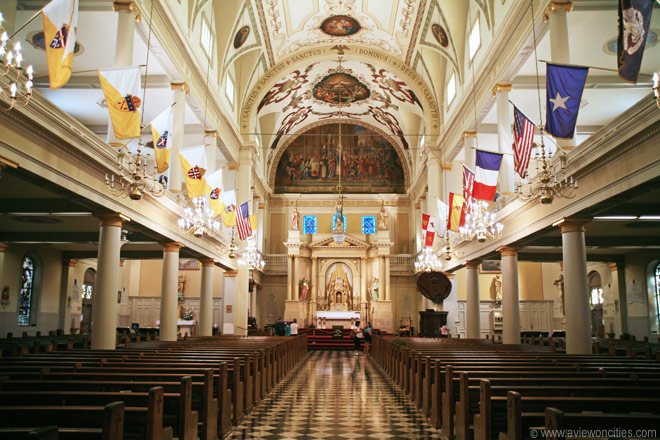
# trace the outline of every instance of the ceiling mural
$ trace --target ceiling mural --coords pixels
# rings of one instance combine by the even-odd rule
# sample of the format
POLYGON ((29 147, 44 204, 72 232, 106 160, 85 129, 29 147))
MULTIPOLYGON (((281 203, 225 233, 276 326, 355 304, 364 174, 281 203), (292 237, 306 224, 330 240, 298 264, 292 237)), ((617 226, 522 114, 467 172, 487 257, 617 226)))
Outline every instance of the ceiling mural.
POLYGON ((293 137, 286 145, 271 176, 271 183, 277 193, 295 192, 310 193, 336 193, 340 173, 343 193, 405 193, 404 168, 395 148, 387 137, 369 128, 354 124, 329 123, 315 126, 293 137), (341 151, 339 147, 339 136, 341 131, 341 151))
POLYGON ((262 39, 258 31, 257 23, 254 11, 250 2, 245 2, 235 22, 230 41, 227 44, 223 58, 223 70, 226 70, 228 66, 243 54, 248 51, 260 48, 262 45, 262 39))
POLYGON ((437 23, 433 23, 431 27, 433 35, 438 43, 444 48, 447 48, 449 45, 449 40, 446 32, 444 28, 437 23))
POLYGON ((370 97, 370 91, 366 85, 361 82, 355 77, 347 73, 341 72, 336 72, 328 75, 313 87, 312 93, 314 98, 323 102, 336 104, 340 103, 344 104, 348 104, 366 99, 370 97))
POLYGON ((357 33, 361 30, 361 26, 357 20, 349 16, 343 15, 336 15, 323 20, 320 27, 322 32, 328 35, 336 37, 350 36, 357 33))
POLYGON ((462 78, 462 73, 458 67, 458 57, 453 39, 449 31, 449 27, 446 19, 437 1, 433 0, 430 5, 422 31, 419 45, 432 48, 444 56, 451 64, 457 73, 459 78, 462 78))
POLYGON ((246 25, 242 27, 241 28, 236 34, 233 41, 233 45, 234 49, 239 49, 245 42, 249 35, 250 31, 250 27, 246 25))

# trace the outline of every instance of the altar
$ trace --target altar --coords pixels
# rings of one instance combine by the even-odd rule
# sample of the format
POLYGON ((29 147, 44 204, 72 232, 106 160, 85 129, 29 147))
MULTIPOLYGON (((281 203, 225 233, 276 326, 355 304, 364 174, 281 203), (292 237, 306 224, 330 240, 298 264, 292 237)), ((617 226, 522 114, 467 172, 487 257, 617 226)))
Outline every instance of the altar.
POLYGON ((325 319, 325 328, 331 329, 333 325, 341 325, 345 328, 350 328, 353 323, 360 320, 360 312, 356 311, 318 311, 316 315, 316 324, 317 328, 322 328, 322 320, 325 319))

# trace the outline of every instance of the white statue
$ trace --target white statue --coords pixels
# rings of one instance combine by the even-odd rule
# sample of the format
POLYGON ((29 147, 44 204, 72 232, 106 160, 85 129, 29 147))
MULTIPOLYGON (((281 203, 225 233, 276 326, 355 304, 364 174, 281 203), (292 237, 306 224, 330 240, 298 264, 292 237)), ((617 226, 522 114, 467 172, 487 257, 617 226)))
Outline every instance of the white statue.
POLYGON ((294 211, 292 216, 291 225, 292 230, 300 230, 300 215, 296 208, 294 208, 294 211))
POLYGON ((372 284, 369 289, 372 300, 378 301, 379 299, 379 279, 374 277, 372 284))
POLYGON ((378 214, 377 221, 379 230, 387 230, 388 228, 388 215, 387 211, 385 211, 384 207, 382 207, 380 213, 378 214))

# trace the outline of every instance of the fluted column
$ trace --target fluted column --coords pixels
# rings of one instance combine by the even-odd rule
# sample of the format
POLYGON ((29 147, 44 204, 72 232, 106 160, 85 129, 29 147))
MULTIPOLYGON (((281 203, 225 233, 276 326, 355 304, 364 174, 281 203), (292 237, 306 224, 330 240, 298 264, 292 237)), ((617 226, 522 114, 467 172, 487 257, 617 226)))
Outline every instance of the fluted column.
POLYGON ((160 324, 159 337, 160 341, 177 341, 178 282, 179 262, 179 249, 185 245, 178 242, 161 243, 164 251, 163 256, 162 286, 161 295, 160 324))
POLYGON ((173 111, 172 145, 171 152, 170 165, 168 171, 169 175, 168 180, 168 190, 175 192, 182 192, 183 174, 178 152, 183 147, 184 139, 186 96, 189 92, 187 84, 182 81, 171 81, 170 86, 172 91, 173 111))
POLYGON ((317 257, 311 257, 312 261, 312 273, 310 278, 311 288, 311 301, 315 304, 317 301, 317 282, 318 274, 317 276, 318 268, 318 262, 317 257))
POLYGON ((503 320, 503 344, 520 344, 520 309, 519 298, 518 275, 517 249, 505 246, 497 249, 501 253, 502 265, 502 284, 503 296, 502 300, 503 320))
POLYGON ((295 256, 294 263, 294 277, 292 285, 293 289, 293 299, 297 301, 299 300, 299 282, 302 275, 300 265, 301 264, 300 260, 300 256, 295 256))
POLYGON ((198 332, 199 336, 212 336, 213 318, 213 283, 214 259, 199 259, 202 265, 201 278, 200 303, 199 315, 198 332))
POLYGON ((390 279, 390 255, 386 255, 384 258, 385 266, 385 285, 384 300, 392 300, 391 288, 390 279))
POLYGON ((367 262, 366 257, 361 257, 360 262, 360 272, 361 276, 360 281, 361 279, 360 287, 361 293, 360 297, 361 299, 361 303, 364 303, 368 301, 367 286, 367 262))
POLYGON ((591 354, 591 326, 586 254, 584 221, 564 220, 560 224, 562 235, 563 261, 565 278, 564 283, 564 292, 566 327, 566 354, 591 354))
POLYGON ((476 260, 466 262, 467 276, 467 299, 466 304, 467 338, 480 338, 480 308, 479 285, 479 278, 478 269, 480 261, 476 260))
POLYGON ((287 255, 287 300, 293 300, 293 291, 292 287, 293 283, 293 256, 291 255, 287 255))
POLYGON ((514 193, 514 166, 512 142, 512 108, 509 100, 509 96, 512 89, 512 84, 506 83, 497 83, 493 89, 493 94, 496 98, 498 141, 498 151, 503 154, 502 164, 499 175, 499 190, 501 194, 508 195, 514 193))
POLYGON ((117 293, 119 289, 119 265, 121 242, 121 229, 123 222, 129 219, 121 214, 112 213, 96 215, 100 220, 100 227, 97 262, 97 274, 93 298, 92 317, 92 349, 106 349, 111 350, 115 349, 118 305, 117 300, 117 293))
POLYGON ((384 256, 380 256, 379 259, 378 263, 379 263, 378 267, 379 273, 379 300, 385 300, 385 267, 384 256))

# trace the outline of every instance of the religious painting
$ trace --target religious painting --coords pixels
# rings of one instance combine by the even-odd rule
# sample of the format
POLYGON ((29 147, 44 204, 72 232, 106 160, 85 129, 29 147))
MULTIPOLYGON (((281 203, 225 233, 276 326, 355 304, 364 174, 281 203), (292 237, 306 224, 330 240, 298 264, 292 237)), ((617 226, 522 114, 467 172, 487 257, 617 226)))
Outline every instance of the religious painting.
POLYGON ((349 16, 343 15, 335 15, 326 19, 322 22, 320 27, 321 31, 328 35, 338 37, 350 36, 356 34, 361 28, 361 26, 357 20, 349 16))
POLYGON ((443 27, 436 23, 433 23, 431 27, 432 32, 434 36, 437 41, 443 48, 448 48, 449 42, 447 34, 443 27))
POLYGON ((236 34, 233 41, 233 45, 234 49, 238 49, 244 44, 247 39, 250 32, 250 27, 246 25, 239 29, 239 30, 236 34))
POLYGON ((336 193, 340 175, 343 193, 405 193, 404 182, 404 172, 401 161, 395 149, 388 139, 368 128, 352 124, 341 124, 341 152, 338 146, 338 136, 340 124, 332 123, 311 128, 298 135, 291 142, 282 155, 276 168, 275 193, 336 193))
POLYGON ((370 91, 367 86, 352 75, 342 72, 338 72, 327 75, 315 85, 312 91, 314 98, 330 104, 348 104, 367 99, 370 95, 370 91))
POLYGON ((485 260, 480 264, 479 269, 480 273, 491 274, 501 274, 501 260, 485 260))
POLYGON ((179 259, 179 270, 199 270, 199 260, 195 259, 179 259))

